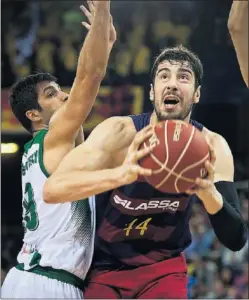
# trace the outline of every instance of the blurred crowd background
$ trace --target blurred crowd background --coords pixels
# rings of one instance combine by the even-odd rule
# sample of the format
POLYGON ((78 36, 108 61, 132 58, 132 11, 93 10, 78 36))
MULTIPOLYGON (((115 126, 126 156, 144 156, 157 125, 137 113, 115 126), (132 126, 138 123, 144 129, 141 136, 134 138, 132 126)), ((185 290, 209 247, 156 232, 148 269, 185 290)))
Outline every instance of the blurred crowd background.
MULTIPOLYGON (((227 28, 227 22, 231 1, 112 1, 112 14, 118 35, 118 39, 111 54, 108 70, 95 105, 86 123, 86 136, 93 127, 106 118, 113 115, 124 115, 152 110, 148 95, 150 84, 150 68, 154 58, 162 48, 181 44, 188 47, 199 55, 204 65, 204 79, 200 104, 194 110, 193 117, 209 128, 223 135, 228 142, 233 152, 235 165, 235 179, 240 197, 243 216, 248 224, 248 203, 249 193, 248 189, 249 169, 249 106, 248 91, 242 79, 235 53, 227 28)), ((11 153, 2 153, 2 236, 1 271, 3 280, 6 273, 16 262, 16 255, 21 247, 23 232, 21 225, 21 205, 20 162, 23 146, 30 137, 20 127, 10 111, 7 99, 9 88, 19 78, 35 72, 44 71, 49 72, 56 76, 63 89, 69 90, 74 78, 78 55, 87 31, 81 24, 85 19, 78 7, 85 2, 73 1, 23 1, 3 0, 2 4, 1 61, 2 88, 1 93, 2 115, 2 143, 15 143, 18 150, 11 153)), ((248 298, 248 243, 241 251, 234 253, 224 248, 219 242, 210 226, 207 216, 200 203, 195 204, 191 221, 191 228, 193 239, 191 246, 185 251, 189 264, 189 297, 194 298, 237 298, 244 299, 248 298)))

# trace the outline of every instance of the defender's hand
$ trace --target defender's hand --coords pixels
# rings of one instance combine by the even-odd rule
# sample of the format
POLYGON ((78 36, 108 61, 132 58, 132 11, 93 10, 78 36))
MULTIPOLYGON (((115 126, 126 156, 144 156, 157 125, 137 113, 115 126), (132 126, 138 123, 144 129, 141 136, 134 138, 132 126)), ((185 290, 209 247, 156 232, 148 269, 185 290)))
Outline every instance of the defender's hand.
MULTIPOLYGON (((84 5, 80 6, 81 9, 87 18, 89 23, 85 22, 82 22, 82 25, 88 30, 90 29, 93 19, 93 18, 95 14, 96 4, 95 2, 97 1, 87 1, 89 9, 89 11, 84 5)), ((113 20, 111 15, 110 20, 110 37, 109 42, 111 46, 113 45, 116 40, 117 36, 115 28, 113 24, 113 20)))

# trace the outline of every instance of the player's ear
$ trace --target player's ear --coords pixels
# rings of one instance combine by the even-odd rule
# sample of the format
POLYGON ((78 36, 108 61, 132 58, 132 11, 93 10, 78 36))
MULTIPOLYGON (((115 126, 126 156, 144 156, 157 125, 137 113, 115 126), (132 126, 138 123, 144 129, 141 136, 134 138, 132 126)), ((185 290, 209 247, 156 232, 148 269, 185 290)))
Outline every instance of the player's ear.
POLYGON ((198 103, 200 99, 201 91, 201 86, 199 86, 196 90, 194 94, 194 98, 193 96, 194 100, 194 103, 198 103))
POLYGON ((151 86, 150 91, 150 100, 153 104, 154 100, 154 91, 153 84, 149 85, 151 86))
POLYGON ((41 115, 38 110, 32 109, 33 110, 28 110, 25 114, 27 118, 33 122, 36 122, 41 121, 42 118, 41 115))

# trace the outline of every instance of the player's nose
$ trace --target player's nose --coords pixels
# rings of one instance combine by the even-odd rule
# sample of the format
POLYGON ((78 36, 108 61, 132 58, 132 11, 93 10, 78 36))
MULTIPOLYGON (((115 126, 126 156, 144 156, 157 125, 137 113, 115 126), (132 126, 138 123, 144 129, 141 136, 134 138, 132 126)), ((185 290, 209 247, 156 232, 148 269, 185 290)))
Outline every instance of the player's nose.
POLYGON ((65 93, 62 93, 61 99, 63 103, 64 102, 68 100, 69 95, 65 93))
POLYGON ((172 86, 167 86, 166 90, 168 94, 177 92, 178 90, 177 86, 175 85, 170 85, 172 86))
POLYGON ((177 83, 177 82, 176 78, 171 77, 169 81, 168 80, 166 88, 168 92, 170 91, 174 91, 173 92, 178 90, 177 83))

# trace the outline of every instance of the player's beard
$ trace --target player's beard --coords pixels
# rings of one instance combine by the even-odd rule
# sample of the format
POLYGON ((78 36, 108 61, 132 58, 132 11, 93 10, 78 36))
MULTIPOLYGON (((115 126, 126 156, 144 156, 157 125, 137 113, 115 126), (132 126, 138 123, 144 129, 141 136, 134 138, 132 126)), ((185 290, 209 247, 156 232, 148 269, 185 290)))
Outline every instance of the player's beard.
POLYGON ((194 105, 193 98, 192 96, 192 101, 184 105, 181 110, 175 113, 174 112, 170 113, 163 111, 159 108, 159 106, 155 100, 153 103, 154 109, 157 116, 158 121, 171 120, 175 119, 176 120, 181 120, 183 121, 187 119, 191 113, 194 105))

